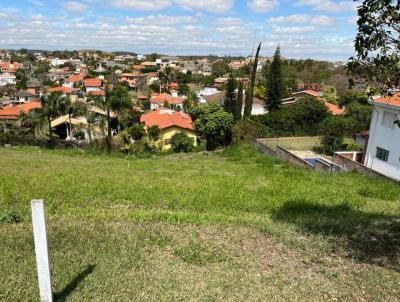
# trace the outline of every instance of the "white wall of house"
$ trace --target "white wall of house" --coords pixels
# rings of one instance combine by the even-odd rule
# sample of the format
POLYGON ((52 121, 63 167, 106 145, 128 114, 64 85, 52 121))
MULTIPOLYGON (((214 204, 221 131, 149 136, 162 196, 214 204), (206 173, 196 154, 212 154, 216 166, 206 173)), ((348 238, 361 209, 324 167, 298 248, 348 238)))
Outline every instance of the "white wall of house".
POLYGON ((16 76, 13 75, 8 73, 5 73, 0 75, 0 86, 11 85, 15 85, 16 83, 16 76))
POLYGON ((400 107, 397 107, 378 103, 374 103, 374 107, 369 134, 369 140, 364 165, 383 174, 400 181, 400 127, 399 127, 393 123, 400 115, 400 107))

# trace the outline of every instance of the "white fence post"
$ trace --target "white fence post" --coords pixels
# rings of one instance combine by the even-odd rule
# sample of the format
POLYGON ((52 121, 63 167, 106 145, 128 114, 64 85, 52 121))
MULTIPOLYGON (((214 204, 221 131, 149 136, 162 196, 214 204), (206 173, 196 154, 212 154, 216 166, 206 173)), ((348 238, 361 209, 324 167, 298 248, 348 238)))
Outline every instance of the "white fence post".
POLYGON ((50 277, 50 268, 47 239, 44 207, 43 200, 32 200, 31 203, 32 215, 32 219, 34 238, 35 249, 38 279, 40 295, 40 302, 52 302, 51 278, 50 277))

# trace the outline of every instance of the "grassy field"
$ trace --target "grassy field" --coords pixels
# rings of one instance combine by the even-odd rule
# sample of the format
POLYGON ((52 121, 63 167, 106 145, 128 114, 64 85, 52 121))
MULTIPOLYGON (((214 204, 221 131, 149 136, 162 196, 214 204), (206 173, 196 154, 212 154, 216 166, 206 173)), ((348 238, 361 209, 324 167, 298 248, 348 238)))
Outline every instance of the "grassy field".
MULTIPOLYGON (((306 137, 288 137, 272 138, 268 138, 260 139, 263 143, 267 144, 270 148, 275 149, 277 145, 278 145, 286 149, 295 151, 312 150, 316 147, 321 147, 320 137, 313 137, 310 136, 306 137)), ((344 143, 353 145, 355 142, 352 138, 345 138, 344 143)))
POLYGON ((326 175, 293 167, 258 152, 249 146, 241 146, 215 153, 179 154, 136 160, 125 158, 90 155, 74 151, 55 151, 15 148, 0 148, 0 301, 38 301, 38 294, 30 212, 30 199, 43 198, 46 202, 53 284, 56 301, 336 301, 400 301, 400 185, 355 174, 326 175), (13 224, 12 211, 21 222, 13 224))

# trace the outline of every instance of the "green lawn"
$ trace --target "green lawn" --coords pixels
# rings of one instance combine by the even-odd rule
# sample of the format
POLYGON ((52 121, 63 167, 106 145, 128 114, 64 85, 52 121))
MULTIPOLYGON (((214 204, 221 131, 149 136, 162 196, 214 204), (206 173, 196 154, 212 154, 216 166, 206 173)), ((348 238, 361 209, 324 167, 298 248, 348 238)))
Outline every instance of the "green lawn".
MULTIPOLYGON (((310 136, 306 137, 291 137, 269 138, 264 138, 260 140, 272 149, 276 149, 277 144, 278 145, 286 149, 295 151, 312 150, 316 147, 320 147, 321 145, 320 141, 320 137, 313 137, 310 136)), ((354 145, 355 143, 354 139, 350 138, 345 138, 344 143, 346 144, 350 144, 354 145)))
POLYGON ((260 153, 249 146, 231 147, 225 152, 170 155, 138 160, 85 154, 78 151, 52 151, 29 148, 0 148, 0 261, 0 301, 38 301, 38 297, 29 200, 42 197, 46 202, 53 286, 57 301, 396 301, 400 298, 400 184, 353 174, 326 175, 293 167, 260 153), (6 219, 11 211, 19 214, 23 222, 11 223, 6 219))

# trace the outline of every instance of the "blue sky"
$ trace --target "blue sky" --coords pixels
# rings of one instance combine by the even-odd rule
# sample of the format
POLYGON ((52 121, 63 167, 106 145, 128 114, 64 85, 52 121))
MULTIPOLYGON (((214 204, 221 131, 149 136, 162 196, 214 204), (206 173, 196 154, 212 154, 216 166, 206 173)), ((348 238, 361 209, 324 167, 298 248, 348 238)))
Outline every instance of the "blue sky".
POLYGON ((283 56, 291 58, 309 58, 346 61, 353 53, 353 42, 356 32, 356 4, 351 0, 187 0, 77 0, 73 1, 49 0, 0 0, 0 48, 71 49, 95 48, 105 50, 123 50, 144 53, 156 52, 174 55, 192 54, 249 55, 252 50, 254 38, 263 43, 262 55, 272 55, 276 46, 280 44, 283 56))

